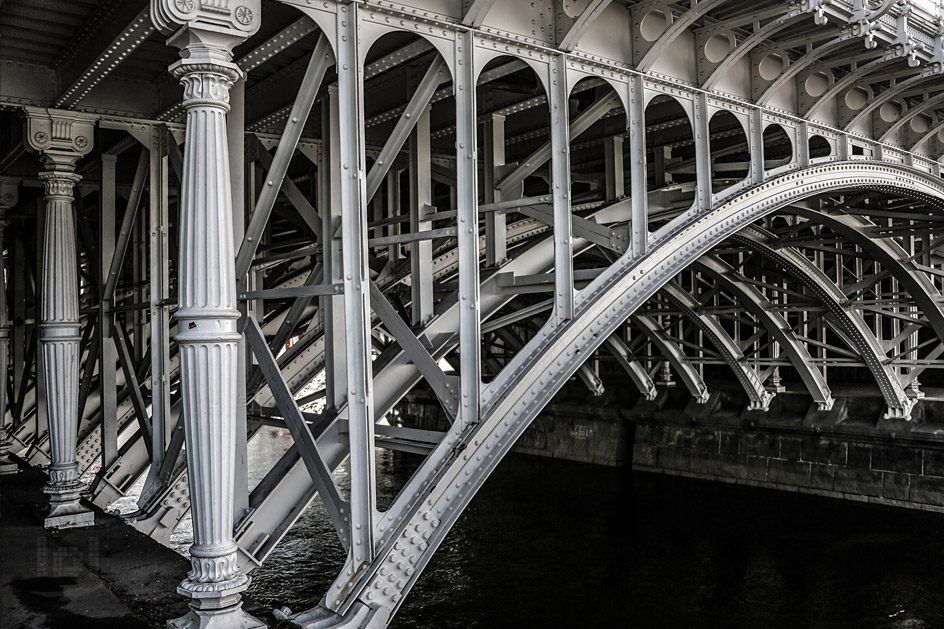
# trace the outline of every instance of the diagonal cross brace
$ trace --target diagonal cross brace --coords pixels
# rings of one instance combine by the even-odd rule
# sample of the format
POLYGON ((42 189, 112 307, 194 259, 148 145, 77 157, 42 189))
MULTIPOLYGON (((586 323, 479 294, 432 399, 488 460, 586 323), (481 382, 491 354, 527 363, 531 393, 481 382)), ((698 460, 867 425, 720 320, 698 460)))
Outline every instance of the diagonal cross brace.
MULTIPOLYGON (((236 258, 236 278, 243 278, 248 271, 280 189, 284 186, 285 176, 327 69, 333 62, 330 44, 326 36, 321 34, 313 51, 296 99, 281 137, 280 141, 248 227, 236 258)), ((317 235, 319 228, 311 227, 317 235)))
POLYGON ((451 421, 455 419, 458 409, 458 378, 454 376, 447 376, 442 370, 426 348, 392 306, 375 283, 370 282, 370 300, 371 306, 389 332, 393 335, 399 345, 410 357, 416 367, 425 378, 450 416, 451 421))
POLYGON ((294 442, 340 538, 345 547, 349 546, 347 533, 349 525, 347 523, 349 508, 341 493, 329 468, 318 449, 314 436, 282 376, 276 361, 269 349, 261 329, 254 318, 247 317, 245 334, 253 353, 257 359, 279 409, 283 416, 293 438, 294 442))
MULTIPOLYGON (((524 160, 520 165, 502 178, 495 187, 505 195, 523 182, 525 178, 537 171, 544 164, 551 159, 552 151, 551 142, 547 141, 524 160)), ((569 137, 571 141, 579 136, 607 114, 612 109, 619 104, 619 96, 614 92, 610 92, 595 102, 571 121, 569 126, 570 132, 569 137)))
POLYGON ((368 173, 366 182, 367 202, 371 200, 379 189, 396 157, 408 139, 420 116, 432 100, 437 88, 444 81, 443 72, 445 65, 443 58, 437 54, 433 60, 411 99, 373 165, 368 173))

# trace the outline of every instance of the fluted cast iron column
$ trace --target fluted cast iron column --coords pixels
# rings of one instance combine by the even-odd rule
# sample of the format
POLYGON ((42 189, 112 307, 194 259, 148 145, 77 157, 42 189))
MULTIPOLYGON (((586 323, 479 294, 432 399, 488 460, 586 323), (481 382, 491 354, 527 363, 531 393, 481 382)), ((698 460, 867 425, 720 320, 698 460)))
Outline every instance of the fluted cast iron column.
POLYGON ((168 627, 265 627, 241 609, 240 593, 247 588, 250 579, 239 571, 233 532, 236 410, 237 398, 237 326, 232 205, 225 115, 229 109, 229 89, 241 73, 226 49, 194 40, 182 50, 182 60, 170 67, 184 87, 183 106, 187 113, 181 200, 178 318, 182 406, 192 504, 194 540, 191 550, 192 569, 177 591, 191 598, 191 613, 169 622, 168 627))
POLYGON ((80 335, 75 217, 73 203, 73 187, 82 178, 74 172, 78 155, 70 152, 47 151, 42 154, 45 170, 39 176, 44 185, 45 217, 39 333, 46 397, 50 450, 49 480, 43 490, 49 497, 49 505, 44 524, 48 528, 67 528, 92 525, 95 515, 79 501, 84 485, 78 477, 76 451, 78 412, 80 335))

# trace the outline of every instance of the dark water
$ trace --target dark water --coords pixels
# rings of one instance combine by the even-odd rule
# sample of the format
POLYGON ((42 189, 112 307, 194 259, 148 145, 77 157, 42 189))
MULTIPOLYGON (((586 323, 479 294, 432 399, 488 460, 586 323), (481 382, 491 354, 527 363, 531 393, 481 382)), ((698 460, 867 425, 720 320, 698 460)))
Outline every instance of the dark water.
MULTIPOLYGON (((450 534, 394 619, 393 628, 612 627, 667 628, 944 628, 944 515, 639 473, 519 455, 504 461, 450 534)), ((256 599, 273 606, 289 605, 295 612, 314 605, 343 561, 343 553, 318 503, 304 513, 299 523, 256 575, 250 591, 256 599)), ((380 500, 388 501, 419 459, 413 456, 386 453, 378 457, 378 475, 388 483, 380 500)), ((289 440, 274 434, 256 456, 277 456, 289 440)))

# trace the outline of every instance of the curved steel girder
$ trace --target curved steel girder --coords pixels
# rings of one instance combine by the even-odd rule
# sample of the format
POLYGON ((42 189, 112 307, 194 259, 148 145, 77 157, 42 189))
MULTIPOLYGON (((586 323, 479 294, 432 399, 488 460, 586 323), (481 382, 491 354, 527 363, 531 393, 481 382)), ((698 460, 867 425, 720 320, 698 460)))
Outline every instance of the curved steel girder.
POLYGON ((876 59, 857 67, 833 83, 820 95, 814 98, 812 104, 804 110, 799 106, 798 113, 803 117, 809 119, 816 115, 819 110, 834 97, 838 97, 840 93, 856 84, 869 74, 889 63, 890 55, 886 53, 876 59))
POLYGON ((716 317, 700 313, 701 304, 689 293, 672 280, 659 289, 662 294, 703 332, 718 351, 720 356, 731 369, 739 383, 748 395, 750 410, 768 410, 770 401, 775 395, 765 389, 762 381, 756 372, 748 365, 746 357, 736 343, 724 329, 716 317))
POLYGON ((647 254, 634 259, 625 254, 576 296, 575 318, 565 321, 552 320, 483 391, 483 415, 479 424, 452 429, 423 462, 382 519, 376 562, 352 581, 342 572, 335 584, 346 588, 346 598, 328 601, 338 620, 368 602, 384 611, 383 616, 390 619, 456 521, 487 478, 542 409, 579 367, 632 313, 680 271, 740 229, 790 203, 816 194, 863 188, 890 190, 919 197, 944 196, 944 184, 940 179, 907 167, 861 162, 837 162, 806 167, 768 180, 706 211, 691 214, 665 232, 657 233, 647 254))
POLYGON ((821 372, 814 364, 812 358, 806 348, 780 313, 775 310, 769 299, 753 286, 738 279, 739 275, 735 269, 719 258, 711 255, 705 255, 698 259, 696 266, 711 275, 729 291, 737 296, 739 304, 755 316, 758 321, 778 343, 788 358, 821 411, 831 410, 834 400, 825 378, 821 372))
MULTIPOLYGON (((888 142, 892 136, 907 124, 908 124, 918 115, 934 109, 944 104, 944 93, 941 93, 925 100, 904 112, 899 119, 888 125, 886 130, 882 132, 879 138, 879 142, 888 142)), ((908 149, 913 150, 913 146, 908 149)))
POLYGON ((835 39, 811 50, 786 67, 776 79, 754 100, 758 106, 766 106, 781 87, 818 62, 825 56, 849 43, 853 36, 851 29, 843 29, 835 39))
POLYGON ((591 25, 612 2, 614 0, 590 0, 587 5, 578 17, 576 17, 570 27, 559 41, 558 48, 563 51, 570 52, 577 46, 581 38, 586 32, 591 25))
POLYGON ((681 34, 685 32, 699 19, 712 10, 722 5, 726 0, 703 0, 694 4, 671 23, 653 44, 636 65, 636 70, 640 72, 648 72, 659 58, 663 56, 668 48, 681 34))
MULTIPOLYGON (((928 131, 923 134, 907 148, 909 151, 914 152, 922 143, 931 139, 944 129, 944 120, 942 120, 937 124, 931 127, 928 131)), ((932 156, 939 160, 940 156, 932 156)))
POLYGON ((692 396, 700 403, 708 402, 709 391, 698 371, 681 349, 680 345, 669 338, 664 330, 654 318, 648 315, 632 314, 629 319, 638 329, 642 331, 670 363, 692 396))
POLYGON ((851 344, 851 349, 860 355, 873 375, 886 402, 888 409, 886 417, 908 418, 914 401, 907 396, 894 369, 887 362, 887 357, 868 325, 858 312, 846 306, 847 299, 840 289, 817 267, 797 249, 788 247, 775 248, 771 244, 776 238, 765 230, 749 225, 730 240, 756 252, 771 261, 799 281, 827 310, 830 320, 836 325, 837 329, 851 344))
POLYGON ((872 238, 867 234, 878 226, 863 218, 848 214, 823 212, 795 206, 791 211, 812 221, 825 226, 857 245, 888 270, 915 302, 940 340, 944 344, 944 311, 941 306, 944 302, 944 298, 925 273, 917 268, 908 253, 892 238, 872 238))
POLYGON ((909 90, 914 89, 916 85, 927 79, 933 79, 940 80, 940 71, 924 68, 914 76, 897 82, 883 92, 872 98, 860 109, 853 116, 843 129, 848 132, 852 130, 854 126, 867 119, 875 111, 893 98, 909 90))
POLYGON ((733 49, 711 72, 701 83, 702 89, 713 90, 719 80, 725 76, 744 56, 749 54, 759 45, 777 33, 793 25, 798 21, 806 17, 807 13, 801 9, 799 4, 787 5, 787 13, 769 22, 753 32, 733 49))
POLYGON ((613 334, 603 342, 617 361, 646 400, 654 400, 657 394, 657 389, 650 375, 638 361, 632 359, 629 350, 617 334, 613 334))

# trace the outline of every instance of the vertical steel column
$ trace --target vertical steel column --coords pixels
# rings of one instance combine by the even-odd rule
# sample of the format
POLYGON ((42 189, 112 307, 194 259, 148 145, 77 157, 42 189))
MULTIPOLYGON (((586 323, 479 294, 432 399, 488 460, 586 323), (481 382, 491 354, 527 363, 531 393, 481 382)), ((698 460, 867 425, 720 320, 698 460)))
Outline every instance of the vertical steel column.
POLYGON ((250 579, 240 572, 233 535, 237 421, 238 391, 238 347, 236 285, 232 183, 226 118, 230 107, 230 90, 242 73, 232 59, 232 48, 259 27, 260 2, 247 0, 230 26, 218 26, 218 15, 201 5, 184 18, 178 17, 176 4, 167 0, 152 1, 152 20, 162 33, 171 34, 166 43, 181 49, 181 59, 168 68, 183 86, 186 132, 180 200, 177 332, 180 365, 182 418, 184 423, 194 538, 190 551, 192 568, 177 590, 190 599, 191 612, 168 622, 168 627, 262 627, 266 626, 242 610, 241 595, 250 579))
POLYGON ((352 2, 338 6, 337 20, 338 46, 337 54, 340 142, 340 187, 345 329, 345 343, 347 358, 347 394, 349 422, 351 489, 350 493, 351 523, 350 558, 355 574, 374 559, 375 488, 374 427, 370 330, 369 278, 367 261, 365 147, 364 133, 363 78, 358 45, 359 25, 359 4, 352 2))
POLYGON ((456 106, 456 141, 457 159, 456 163, 457 185, 456 192, 460 311, 459 320, 460 350, 460 403, 456 423, 460 429, 479 421, 481 378, 481 344, 479 260, 476 134, 477 129, 474 57, 474 34, 469 31, 460 31, 456 33, 454 87, 456 106))
MULTIPOLYGON (((401 172, 396 166, 392 166, 387 176, 387 198, 386 217, 391 219, 400 215, 401 192, 400 178, 401 172)), ((400 260, 400 244, 395 244, 388 245, 388 264, 400 260)), ((384 235, 389 236, 399 235, 399 223, 391 223, 386 227, 384 235)))
POLYGON ((630 149, 631 236, 631 254, 634 259, 646 254, 648 246, 648 195, 646 154, 646 129, 644 83, 642 75, 634 74, 629 77, 629 109, 627 115, 630 149))
POLYGON ((624 196, 624 172, 623 149, 623 136, 617 135, 604 140, 605 157, 605 193, 607 201, 612 201, 624 196))
POLYGON ((168 182, 170 164, 167 149, 168 133, 164 126, 151 126, 149 151, 150 163, 150 189, 148 226, 150 333, 151 365, 151 412, 153 455, 151 467, 151 477, 159 471, 172 434, 170 411, 170 383, 167 379, 170 369, 169 333, 170 329, 170 306, 165 301, 169 297, 168 182))
POLYGON ((749 118, 750 150, 750 176, 752 183, 757 184, 763 182, 765 174, 764 143, 763 138, 763 118, 761 109, 755 108, 750 111, 749 118))
POLYGON ((566 56, 556 54, 549 64, 549 94, 552 161, 551 165, 552 177, 553 221, 555 261, 555 285, 554 316, 558 322, 572 319, 574 312, 574 287, 572 225, 570 189, 569 126, 569 96, 566 78, 566 56))
POLYGON ((116 367, 118 356, 114 341, 113 298, 106 287, 109 283, 109 277, 116 249, 115 223, 116 219, 116 186, 115 173, 117 157, 113 155, 103 154, 101 158, 102 162, 102 182, 99 209, 101 287, 103 287, 103 294, 99 296, 99 322, 100 338, 99 383, 101 403, 101 469, 108 470, 117 460, 117 396, 116 367))
POLYGON ((5 277, 4 234, 7 223, 6 214, 17 202, 18 181, 5 179, 0 182, 0 475, 11 474, 19 471, 18 464, 9 458, 9 451, 11 443, 5 424, 8 405, 7 395, 9 375, 10 321, 9 316, 5 277))
MULTIPOLYGON (((319 170, 321 194, 321 210, 323 223, 322 242, 324 284, 339 284, 344 281, 340 234, 342 211, 340 191, 341 183, 340 131, 338 90, 336 85, 330 85, 327 98, 322 108, 322 155, 319 170)), ((325 343, 326 411, 332 412, 337 411, 346 399, 346 356, 343 319, 344 299, 341 295, 321 296, 321 309, 324 317, 325 343)))
MULTIPOLYGON (((409 143, 410 175, 410 232, 415 233, 431 229, 433 223, 425 218, 427 213, 432 207, 432 191, 430 141, 430 108, 426 107, 420 115, 411 134, 409 143)), ((432 240, 425 239, 410 243, 412 311, 412 325, 424 325, 433 317, 432 240)))
POLYGON ((695 206, 697 211, 702 212, 710 209, 712 201, 712 176, 708 108, 707 93, 700 92, 695 95, 694 104, 694 118, 693 122, 694 130, 696 170, 696 183, 695 206))
MULTIPOLYGON (((491 114, 486 117, 484 125, 484 152, 483 195, 486 204, 502 201, 501 193, 495 186, 499 178, 498 169, 505 165, 505 124, 506 116, 499 114, 491 114)), ((505 262, 507 255, 506 215, 501 212, 491 212, 486 215, 485 221, 486 243, 486 267, 493 268, 505 262)))
MULTIPOLYGON (((245 200, 246 196, 245 181, 245 77, 240 77, 230 90, 230 110, 227 116, 227 138, 232 206, 234 248, 243 241, 245 230, 245 200)), ((234 521, 239 522, 248 509, 248 443, 247 396, 246 388, 250 353, 247 348, 245 335, 241 334, 237 346, 236 405, 234 420, 235 455, 234 490, 234 521)), ((243 302, 238 306, 241 316, 260 315, 264 313, 253 313, 248 302, 243 302)), ((237 282, 246 280, 237 277, 237 282)))

